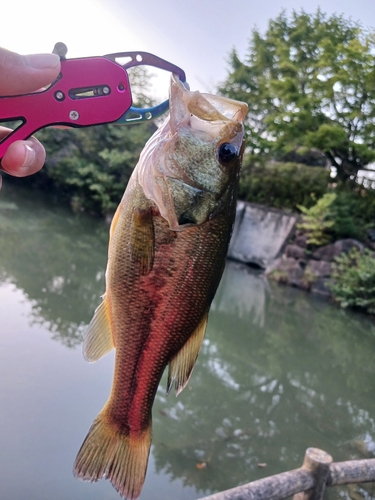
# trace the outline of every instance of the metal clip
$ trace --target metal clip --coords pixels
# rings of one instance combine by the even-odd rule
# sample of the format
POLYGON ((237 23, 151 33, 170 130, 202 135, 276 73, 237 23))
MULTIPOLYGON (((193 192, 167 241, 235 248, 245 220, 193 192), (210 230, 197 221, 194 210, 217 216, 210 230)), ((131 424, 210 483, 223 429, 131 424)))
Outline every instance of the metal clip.
MULTIPOLYGON (((155 55, 145 52, 119 52, 104 56, 119 64, 126 70, 132 67, 143 65, 150 66, 177 74, 182 82, 186 82, 186 76, 184 71, 177 66, 155 55), (130 59, 125 63, 121 65, 120 60, 125 58, 130 59)), ((165 101, 155 106, 147 108, 142 108, 130 107, 128 111, 119 119, 115 122, 127 125, 148 121, 158 118, 163 114, 169 110, 169 100, 165 100, 165 101)))

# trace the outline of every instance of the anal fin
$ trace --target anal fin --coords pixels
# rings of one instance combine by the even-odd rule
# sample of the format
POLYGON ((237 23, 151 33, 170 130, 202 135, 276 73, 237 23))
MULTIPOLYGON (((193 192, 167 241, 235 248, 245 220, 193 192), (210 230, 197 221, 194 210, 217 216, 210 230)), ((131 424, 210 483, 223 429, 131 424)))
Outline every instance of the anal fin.
POLYGON ((102 302, 97 308, 89 325, 84 339, 83 348, 83 354, 85 359, 90 362, 96 361, 114 348, 114 345, 109 318, 108 301, 104 293, 102 302))
POLYGON ((182 348, 177 354, 169 363, 169 369, 167 387, 167 393, 168 395, 174 382, 175 385, 176 396, 182 392, 189 380, 193 370, 204 336, 208 319, 208 311, 203 317, 198 326, 194 332, 182 348))

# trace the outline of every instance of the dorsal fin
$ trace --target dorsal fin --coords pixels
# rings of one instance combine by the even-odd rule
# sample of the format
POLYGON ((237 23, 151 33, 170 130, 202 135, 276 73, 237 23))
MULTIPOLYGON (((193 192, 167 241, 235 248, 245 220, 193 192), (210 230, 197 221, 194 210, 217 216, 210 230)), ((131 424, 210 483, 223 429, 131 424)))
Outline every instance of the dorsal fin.
POLYGON ((199 352, 204 336, 208 319, 208 311, 203 317, 195 331, 174 358, 170 361, 167 386, 167 394, 169 393, 172 387, 173 383, 175 383, 176 396, 182 392, 189 380, 199 352))
POLYGON ((90 362, 96 361, 113 349, 115 347, 112 335, 109 317, 108 304, 108 300, 105 293, 102 302, 97 308, 89 325, 84 339, 83 348, 83 354, 85 359, 90 362))

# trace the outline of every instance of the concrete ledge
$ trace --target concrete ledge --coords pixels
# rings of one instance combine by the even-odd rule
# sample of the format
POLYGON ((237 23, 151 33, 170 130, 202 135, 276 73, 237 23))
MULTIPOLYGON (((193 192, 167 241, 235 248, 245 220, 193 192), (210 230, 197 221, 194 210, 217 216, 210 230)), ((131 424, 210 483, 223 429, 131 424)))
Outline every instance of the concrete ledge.
POLYGON ((228 258, 265 269, 271 264, 271 262, 281 254, 287 241, 293 230, 298 216, 294 214, 288 214, 280 210, 241 201, 238 201, 237 208, 236 219, 231 242, 228 253, 228 258))

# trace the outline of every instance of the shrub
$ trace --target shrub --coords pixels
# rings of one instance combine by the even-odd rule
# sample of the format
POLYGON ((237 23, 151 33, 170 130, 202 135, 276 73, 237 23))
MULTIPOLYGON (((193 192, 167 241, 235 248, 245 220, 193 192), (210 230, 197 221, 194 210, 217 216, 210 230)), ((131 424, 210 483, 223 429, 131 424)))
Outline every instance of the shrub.
POLYGON ((375 314, 375 259, 373 254, 367 249, 362 252, 355 248, 347 254, 343 254, 336 258, 333 267, 331 275, 333 282, 329 285, 331 289, 334 299, 344 308, 349 307, 355 307, 363 310, 371 314, 375 314))
POLYGON ((297 205, 297 207, 303 214, 301 223, 297 224, 297 227, 303 231, 307 236, 307 243, 313 245, 320 246, 328 243, 332 239, 328 231, 331 229, 335 222, 332 219, 331 206, 336 198, 336 193, 326 193, 323 197, 318 200, 314 206, 307 208, 301 205, 297 205))
POLYGON ((331 207, 331 215, 334 221, 334 224, 331 229, 332 239, 353 238, 362 240, 365 238, 364 221, 357 215, 357 197, 355 192, 335 190, 337 195, 331 207))
POLYGON ((333 239, 348 238, 365 239, 367 230, 371 228, 375 228, 375 190, 370 188, 364 188, 353 182, 348 185, 338 185, 335 191, 337 196, 331 207, 332 211, 332 216, 335 223, 332 229, 332 235, 333 239))
POLYGON ((245 158, 241 176, 239 195, 240 199, 277 208, 284 208, 295 210, 298 204, 303 205, 308 208, 315 204, 314 200, 322 197, 328 189, 329 178, 329 172, 323 168, 319 167, 309 167, 305 165, 293 163, 268 163, 264 164, 251 162, 251 159, 245 158))

